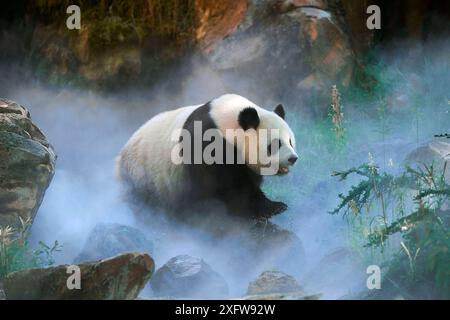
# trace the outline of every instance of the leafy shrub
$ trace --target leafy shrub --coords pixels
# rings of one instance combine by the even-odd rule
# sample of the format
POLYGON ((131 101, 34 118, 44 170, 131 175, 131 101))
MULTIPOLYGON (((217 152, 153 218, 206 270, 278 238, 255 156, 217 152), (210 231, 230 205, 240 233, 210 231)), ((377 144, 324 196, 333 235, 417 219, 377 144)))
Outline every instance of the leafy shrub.
POLYGON ((390 245, 396 254, 386 263, 388 270, 386 276, 391 282, 395 279, 397 289, 402 289, 402 293, 409 294, 419 288, 427 288, 430 297, 450 297, 450 231, 449 227, 450 213, 448 206, 450 199, 450 186, 445 179, 446 164, 441 172, 436 171, 433 165, 424 165, 419 169, 407 167, 405 172, 396 177, 386 173, 380 173, 378 167, 371 163, 367 163, 357 167, 341 172, 334 172, 333 175, 345 180, 351 175, 355 174, 363 178, 360 182, 350 188, 347 194, 340 194, 341 203, 330 213, 335 214, 340 213, 358 226, 355 230, 366 230, 361 236, 366 247, 377 247, 383 250, 390 245), (413 205, 409 209, 405 202, 405 196, 411 196, 413 205), (389 243, 389 239, 398 236, 396 241, 389 243))
POLYGON ((54 254, 61 251, 62 247, 56 240, 51 247, 42 242, 39 242, 39 249, 33 251, 30 247, 26 239, 26 235, 31 225, 31 219, 25 220, 21 219, 21 228, 17 231, 8 226, 0 228, 0 279, 6 276, 8 273, 25 269, 34 268, 39 268, 51 266, 55 263, 54 254))

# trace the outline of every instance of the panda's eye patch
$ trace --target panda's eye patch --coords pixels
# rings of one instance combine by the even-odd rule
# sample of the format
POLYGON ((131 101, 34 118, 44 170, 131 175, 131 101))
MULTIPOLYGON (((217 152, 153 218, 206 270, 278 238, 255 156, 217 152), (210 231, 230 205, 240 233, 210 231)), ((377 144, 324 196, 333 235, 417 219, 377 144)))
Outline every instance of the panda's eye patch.
POLYGON ((273 151, 277 151, 281 148, 282 144, 280 140, 279 139, 275 139, 270 143, 272 144, 268 145, 268 149, 267 151, 269 156, 271 155, 273 151), (276 150, 274 150, 277 144, 278 142, 278 149, 276 150))

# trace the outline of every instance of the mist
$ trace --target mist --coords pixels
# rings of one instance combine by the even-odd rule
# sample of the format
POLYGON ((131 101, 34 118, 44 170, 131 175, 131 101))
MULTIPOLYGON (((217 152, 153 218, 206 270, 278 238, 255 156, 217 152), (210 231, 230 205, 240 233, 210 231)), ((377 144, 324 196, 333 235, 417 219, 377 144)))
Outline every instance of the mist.
MULTIPOLYGON (((308 293, 321 293, 323 298, 336 299, 365 288, 366 266, 357 256, 327 265, 334 253, 349 246, 351 229, 342 217, 328 214, 338 203, 338 194, 345 191, 355 180, 343 183, 330 176, 332 171, 346 169, 367 162, 370 154, 383 171, 398 172, 407 153, 422 144, 432 140, 434 134, 449 132, 450 128, 450 86, 450 62, 447 55, 450 49, 448 40, 438 39, 424 45, 412 42, 386 46, 378 49, 377 57, 382 63, 387 78, 391 73, 403 76, 404 82, 392 82, 391 96, 384 97, 391 108, 385 120, 378 118, 376 104, 367 105, 350 101, 342 94, 347 140, 347 156, 338 158, 321 144, 328 136, 318 132, 317 123, 308 110, 317 107, 312 105, 299 109, 297 101, 277 101, 260 97, 271 97, 272 87, 255 88, 249 84, 249 73, 225 77, 207 67, 201 59, 193 57, 182 70, 168 74, 166 79, 155 88, 107 94, 69 87, 49 86, 30 77, 2 83, 1 96, 16 101, 29 109, 33 120, 44 132, 58 155, 55 175, 47 191, 32 228, 31 243, 59 241, 63 246, 63 251, 55 256, 57 264, 70 264, 82 250, 92 229, 99 223, 117 223, 132 226, 142 230, 155 244, 152 254, 158 268, 173 256, 187 254, 202 258, 228 282, 230 298, 244 295, 249 282, 264 270, 275 269, 293 274, 308 293), (281 102, 287 109, 287 121, 295 132, 300 160, 288 176, 265 178, 264 189, 270 198, 287 203, 290 209, 271 220, 279 226, 296 234, 301 241, 304 252, 298 261, 285 257, 278 260, 271 257, 255 262, 249 270, 242 270, 240 258, 251 254, 241 238, 231 236, 219 239, 193 228, 167 221, 164 229, 141 224, 123 198, 119 184, 114 175, 114 159, 133 132, 146 121, 159 112, 187 105, 200 104, 224 93, 238 93, 268 109, 281 102), (414 109, 411 105, 413 97, 419 94, 423 103, 414 109), (389 128, 380 133, 381 124, 389 128)), ((12 74, 10 67, 2 67, 2 74, 12 74)), ((151 295, 151 291, 145 289, 142 296, 151 295)), ((153 213, 148 211, 150 222, 153 213)))

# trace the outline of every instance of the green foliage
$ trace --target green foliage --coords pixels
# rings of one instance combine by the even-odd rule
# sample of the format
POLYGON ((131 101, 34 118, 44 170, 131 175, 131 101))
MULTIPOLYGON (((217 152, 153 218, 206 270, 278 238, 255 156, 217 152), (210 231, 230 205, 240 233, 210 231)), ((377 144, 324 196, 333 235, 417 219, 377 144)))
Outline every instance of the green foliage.
POLYGON ((46 266, 50 266, 54 265, 55 262, 54 255, 56 252, 60 252, 62 251, 62 247, 56 239, 54 243, 51 247, 50 247, 41 241, 39 241, 39 244, 40 248, 34 252, 35 257, 39 260, 40 264, 46 266))
POLYGON ((39 242, 40 249, 33 251, 30 247, 26 239, 26 235, 31 225, 31 220, 21 220, 21 227, 17 231, 9 227, 0 228, 0 279, 4 277, 9 273, 25 269, 47 267, 54 264, 54 254, 61 251, 62 246, 57 241, 50 247, 43 242, 39 242))
POLYGON ((75 34, 67 30, 64 23, 67 18, 66 9, 71 4, 79 5, 82 13, 82 19, 83 27, 91 30, 89 41, 91 45, 99 47, 106 45, 125 42, 131 40, 140 40, 147 34, 167 36, 177 38, 182 37, 192 32, 195 21, 195 3, 191 0, 143 0, 127 1, 123 0, 101 1, 94 2, 90 1, 60 1, 40 0, 30 5, 36 10, 42 14, 46 21, 50 16, 52 21, 61 26, 61 30, 67 32, 68 36, 75 34))
MULTIPOLYGON (((424 165, 419 169, 407 167, 405 172, 395 177, 386 173, 380 173, 378 168, 373 164, 364 164, 359 167, 340 172, 334 172, 333 176, 339 177, 341 181, 347 179, 350 175, 355 174, 364 179, 352 186, 346 195, 340 194, 341 203, 330 213, 335 214, 342 212, 344 216, 357 219, 362 215, 370 217, 369 221, 382 221, 377 225, 368 225, 368 231, 363 236, 366 247, 386 247, 390 237, 400 236, 393 244, 397 251, 389 265, 388 273, 392 278, 403 279, 402 287, 411 288, 416 284, 429 282, 433 278, 433 285, 437 288, 440 295, 450 297, 450 267, 450 211, 444 206, 450 202, 450 185, 445 181, 446 164, 441 172, 437 172, 433 165, 424 165), (407 191, 415 190, 415 195, 410 195, 415 205, 407 215, 395 205, 402 195, 401 202, 407 191), (403 277, 402 272, 408 276, 403 277)), ((358 221, 368 221, 359 219, 358 221)))

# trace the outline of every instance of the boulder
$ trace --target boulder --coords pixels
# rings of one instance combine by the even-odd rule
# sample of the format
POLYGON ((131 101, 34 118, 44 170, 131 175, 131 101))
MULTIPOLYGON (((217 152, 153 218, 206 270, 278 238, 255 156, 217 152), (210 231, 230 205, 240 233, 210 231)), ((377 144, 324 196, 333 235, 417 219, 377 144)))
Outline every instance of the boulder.
POLYGON ((266 88, 273 88, 275 92, 269 92, 269 96, 276 95, 285 99, 290 98, 295 101, 304 96, 319 93, 328 96, 331 85, 336 84, 340 87, 347 87, 351 82, 356 65, 356 59, 347 34, 339 20, 336 12, 317 1, 317 6, 311 7, 310 1, 289 1, 285 2, 265 1, 259 3, 252 1, 252 5, 248 11, 246 18, 237 30, 215 46, 205 55, 214 69, 227 74, 246 75, 250 83, 254 83, 251 89, 266 88))
POLYGON ((264 294, 250 295, 242 297, 237 299, 232 299, 235 300, 289 300, 316 300, 320 299, 321 295, 322 294, 306 294, 302 292, 289 292, 287 293, 280 293, 264 294))
POLYGON ((258 295, 278 293, 284 293, 301 292, 302 289, 294 277, 279 271, 265 271, 255 280, 250 283, 248 287, 247 295, 258 295))
POLYGON ((355 251, 350 248, 344 247, 338 247, 331 250, 326 254, 316 263, 312 265, 302 278, 302 282, 308 291, 319 292, 323 293, 323 299, 338 299, 343 297, 350 292, 359 292, 363 289, 366 289, 366 285, 367 275, 366 271, 367 267, 355 251))
POLYGON ((154 277, 149 281, 153 291, 156 296, 167 296, 179 298, 219 298, 228 295, 228 286, 224 279, 207 264, 201 259, 187 255, 180 255, 171 259, 155 272, 154 277))
POLYGON ((150 278, 154 270, 154 263, 152 258, 146 254, 134 253, 130 253, 110 259, 91 263, 79 264, 81 280, 81 288, 69 290, 67 285, 68 279, 73 273, 68 273, 68 265, 65 265, 43 269, 32 269, 10 273, 4 280, 4 287, 7 299, 18 300, 18 299, 31 300, 59 300, 63 299, 84 300, 106 300, 125 299, 130 300, 136 298, 143 287, 150 278))
POLYGON ((417 148, 408 154, 405 159, 404 164, 414 167, 420 167, 424 164, 431 165, 429 164, 434 164, 435 169, 442 171, 444 167, 445 162, 447 162, 447 166, 445 176, 447 183, 450 183, 450 143, 445 141, 432 141, 421 146, 417 148))
POLYGON ((25 227, 21 224, 25 222, 29 226, 32 222, 42 201, 45 192, 54 174, 56 156, 53 149, 40 129, 32 122, 30 114, 26 108, 12 101, 5 99, 0 99, 0 227, 9 226, 17 230, 25 227))
POLYGON ((290 272, 298 272, 303 267, 298 265, 299 261, 306 263, 306 257, 302 242, 296 234, 280 227, 276 224, 269 221, 257 221, 251 228, 249 232, 250 236, 241 241, 251 254, 241 258, 241 264, 248 263, 247 268, 253 270, 252 266, 257 260, 262 268, 260 271, 274 266, 290 272), (264 260, 264 265, 260 264, 264 260))
POLYGON ((94 261, 104 259, 128 252, 142 252, 151 254, 153 250, 153 243, 147 238, 143 232, 138 229, 128 226, 117 224, 100 224, 95 226, 90 234, 82 251, 74 261, 76 263, 88 261, 94 261))

